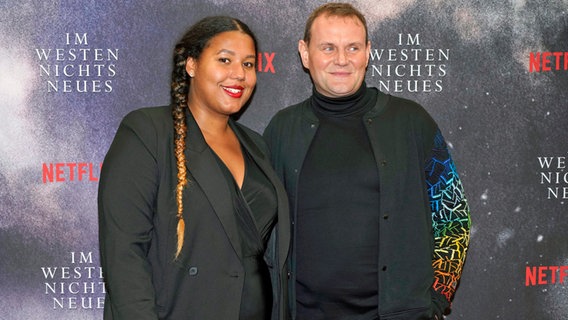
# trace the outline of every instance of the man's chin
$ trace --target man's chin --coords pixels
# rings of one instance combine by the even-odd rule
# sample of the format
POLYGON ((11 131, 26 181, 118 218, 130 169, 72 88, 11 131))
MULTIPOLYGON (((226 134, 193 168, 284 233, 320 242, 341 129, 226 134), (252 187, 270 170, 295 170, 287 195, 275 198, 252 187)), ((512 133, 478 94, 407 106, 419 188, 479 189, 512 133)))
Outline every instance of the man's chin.
POLYGON ((330 88, 330 94, 331 94, 335 97, 343 97, 348 96, 354 94, 357 90, 359 88, 355 88, 351 86, 347 87, 342 87, 330 88))

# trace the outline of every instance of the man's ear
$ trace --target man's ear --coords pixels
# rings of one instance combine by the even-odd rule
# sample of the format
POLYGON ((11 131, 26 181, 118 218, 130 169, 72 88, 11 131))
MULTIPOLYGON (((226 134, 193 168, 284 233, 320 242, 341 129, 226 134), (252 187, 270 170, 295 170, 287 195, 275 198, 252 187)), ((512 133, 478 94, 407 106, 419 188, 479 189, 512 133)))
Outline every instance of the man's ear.
POLYGON ((369 41, 371 40, 367 41, 366 50, 365 48, 366 52, 367 60, 366 67, 367 67, 369 62, 370 56, 371 45, 371 41, 369 41))
POLYGON ((309 59, 308 44, 303 40, 299 40, 298 47, 298 49, 304 68, 309 69, 309 59))

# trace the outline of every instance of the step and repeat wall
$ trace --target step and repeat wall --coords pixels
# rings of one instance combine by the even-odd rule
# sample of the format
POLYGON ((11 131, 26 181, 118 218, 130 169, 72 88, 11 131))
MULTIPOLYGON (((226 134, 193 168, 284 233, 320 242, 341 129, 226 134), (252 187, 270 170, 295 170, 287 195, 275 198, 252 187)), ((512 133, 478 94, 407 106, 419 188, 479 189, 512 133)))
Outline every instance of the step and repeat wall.
MULTIPOLYGON (((0 3, 0 319, 101 319, 104 302, 104 283, 99 265, 96 193, 102 162, 122 116, 139 107, 168 105, 172 47, 188 27, 202 17, 217 14, 233 15, 248 23, 259 38, 257 91, 239 121, 261 133, 275 112, 312 94, 309 75, 302 68, 296 48, 308 14, 323 1, 276 0, 68 1, 7 1, 0 3)), ((472 212, 471 243, 465 268, 449 319, 568 319, 568 203, 568 161, 568 2, 564 0, 469 1, 361 0, 351 2, 367 15, 372 47, 366 82, 384 92, 416 100, 432 114, 445 135, 463 181, 472 212)))

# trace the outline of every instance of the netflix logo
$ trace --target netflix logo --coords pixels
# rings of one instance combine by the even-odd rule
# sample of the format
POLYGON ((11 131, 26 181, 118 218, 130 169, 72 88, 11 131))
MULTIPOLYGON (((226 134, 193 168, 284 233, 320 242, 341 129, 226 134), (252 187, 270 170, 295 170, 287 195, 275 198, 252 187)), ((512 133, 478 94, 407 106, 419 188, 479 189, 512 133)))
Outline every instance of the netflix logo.
POLYGON ((102 163, 78 162, 62 162, 58 163, 42 163, 42 181, 45 185, 47 183, 80 181, 93 182, 98 182, 101 168, 102 168, 102 163))
POLYGON ((564 284, 566 279, 568 279, 568 266, 527 266, 525 274, 525 286, 532 286, 554 284, 564 284))
POLYGON ((529 58, 529 72, 546 72, 553 71, 568 70, 568 52, 531 52, 529 58))
POLYGON ((275 52, 258 52, 257 57, 257 71, 259 72, 276 74, 275 68, 273 63, 275 56, 275 52))

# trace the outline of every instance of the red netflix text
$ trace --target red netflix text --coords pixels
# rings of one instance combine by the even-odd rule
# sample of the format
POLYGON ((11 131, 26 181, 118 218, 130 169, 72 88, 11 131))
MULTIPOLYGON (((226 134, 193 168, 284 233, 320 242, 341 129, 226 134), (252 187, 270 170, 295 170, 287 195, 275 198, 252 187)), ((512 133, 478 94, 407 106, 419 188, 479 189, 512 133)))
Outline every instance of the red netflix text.
POLYGON ((276 73, 274 68, 273 61, 275 56, 275 52, 258 52, 257 57, 257 71, 259 72, 272 73, 276 73))
POLYGON ((564 283, 565 279, 568 279, 568 266, 532 266, 534 267, 526 266, 526 275, 525 286, 531 286, 553 284, 560 284, 564 283))
POLYGON ((568 52, 531 52, 529 60, 529 72, 544 72, 556 70, 568 70, 568 52))
POLYGON ((82 181, 99 182, 99 174, 103 163, 97 164, 86 162, 77 162, 61 163, 43 163, 42 170, 42 177, 43 183, 82 181))

